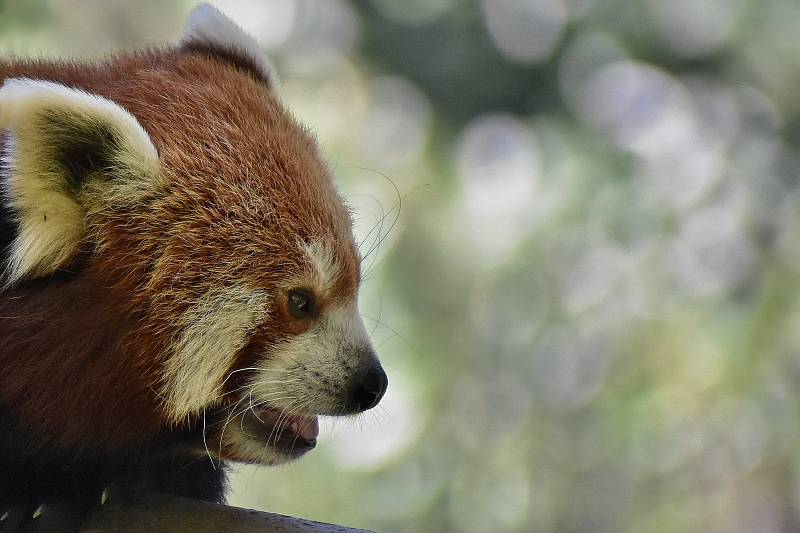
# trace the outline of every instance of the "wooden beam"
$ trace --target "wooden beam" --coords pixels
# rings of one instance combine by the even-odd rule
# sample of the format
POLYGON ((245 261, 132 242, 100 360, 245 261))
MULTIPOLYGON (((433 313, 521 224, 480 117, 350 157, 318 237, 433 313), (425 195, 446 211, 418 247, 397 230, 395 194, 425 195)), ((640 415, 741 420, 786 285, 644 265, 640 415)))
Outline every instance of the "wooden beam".
POLYGON ((125 505, 109 503, 93 514, 82 533, 124 533, 137 532, 160 533, 261 533, 267 532, 286 533, 363 533, 367 530, 356 529, 269 513, 157 494, 148 494, 132 504, 125 505))

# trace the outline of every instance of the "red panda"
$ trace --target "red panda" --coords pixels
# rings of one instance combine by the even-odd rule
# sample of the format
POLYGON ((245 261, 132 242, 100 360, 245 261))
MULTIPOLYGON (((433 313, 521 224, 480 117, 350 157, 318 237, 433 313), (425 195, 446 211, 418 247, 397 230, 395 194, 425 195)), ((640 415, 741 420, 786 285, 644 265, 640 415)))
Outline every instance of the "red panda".
POLYGON ((177 46, 116 56, 97 63, 19 60, 0 61, 0 129, 2 136, 0 175, 0 239, 3 243, 0 330, 0 527, 74 529, 108 490, 148 489, 213 501, 223 500, 225 460, 270 465, 292 460, 316 446, 318 415, 347 415, 375 407, 387 388, 387 377, 374 352, 356 305, 361 266, 350 217, 312 135, 281 105, 273 72, 253 39, 215 9, 203 4, 191 13, 184 38, 177 46))

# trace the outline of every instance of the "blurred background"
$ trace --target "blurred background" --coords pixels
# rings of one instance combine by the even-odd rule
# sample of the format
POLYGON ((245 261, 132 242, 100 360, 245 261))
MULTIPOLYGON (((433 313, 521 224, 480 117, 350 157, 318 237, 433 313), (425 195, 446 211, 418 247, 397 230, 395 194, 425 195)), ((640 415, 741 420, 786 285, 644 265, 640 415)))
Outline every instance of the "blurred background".
MULTIPOLYGON (((316 131, 350 204, 355 208, 367 275, 360 303, 391 380, 381 407, 354 421, 325 422, 318 450, 298 463, 276 469, 238 468, 230 503, 346 525, 396 532, 790 532, 800 528, 800 1, 782 0, 225 0, 214 3, 256 37, 278 67, 285 102, 316 131)), ((0 50, 4 55, 88 57, 176 39, 193 1, 0 0, 0 50)))

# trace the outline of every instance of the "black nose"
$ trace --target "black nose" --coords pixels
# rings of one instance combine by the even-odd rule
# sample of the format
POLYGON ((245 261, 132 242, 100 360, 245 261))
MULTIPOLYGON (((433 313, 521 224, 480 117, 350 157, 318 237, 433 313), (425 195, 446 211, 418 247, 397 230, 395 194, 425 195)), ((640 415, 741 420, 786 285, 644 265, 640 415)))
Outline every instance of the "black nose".
POLYGON ((353 389, 351 395, 350 404, 355 412, 361 412, 373 408, 379 403, 387 388, 388 380, 385 372, 378 362, 374 362, 353 389))

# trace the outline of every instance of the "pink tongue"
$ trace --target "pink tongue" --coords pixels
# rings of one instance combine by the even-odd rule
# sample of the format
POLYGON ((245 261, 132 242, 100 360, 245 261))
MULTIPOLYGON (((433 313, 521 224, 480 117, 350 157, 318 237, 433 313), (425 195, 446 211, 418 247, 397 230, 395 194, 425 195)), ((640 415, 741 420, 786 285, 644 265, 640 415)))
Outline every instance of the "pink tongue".
POLYGON ((318 419, 316 417, 312 418, 299 418, 295 420, 298 428, 298 434, 308 441, 313 440, 317 438, 319 431, 318 419))

